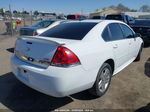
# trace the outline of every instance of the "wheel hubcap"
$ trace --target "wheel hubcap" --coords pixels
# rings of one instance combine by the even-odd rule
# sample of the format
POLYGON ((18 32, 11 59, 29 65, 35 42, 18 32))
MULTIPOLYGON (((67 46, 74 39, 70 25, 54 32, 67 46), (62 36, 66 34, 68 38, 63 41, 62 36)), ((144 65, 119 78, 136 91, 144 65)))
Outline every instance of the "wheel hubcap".
POLYGON ((111 74, 109 69, 108 68, 104 68, 102 72, 101 71, 100 79, 98 85, 100 92, 104 92, 107 88, 109 84, 110 78, 110 74, 111 74))

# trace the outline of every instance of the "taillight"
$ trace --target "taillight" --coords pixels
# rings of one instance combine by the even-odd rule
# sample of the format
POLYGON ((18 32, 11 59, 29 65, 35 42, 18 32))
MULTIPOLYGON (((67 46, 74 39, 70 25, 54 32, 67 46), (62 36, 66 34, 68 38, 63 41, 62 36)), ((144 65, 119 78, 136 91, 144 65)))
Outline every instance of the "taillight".
POLYGON ((65 47, 61 46, 59 46, 56 51, 52 59, 51 64, 51 65, 56 66, 63 67, 67 67, 71 65, 76 65, 80 64, 80 60, 78 58, 72 51, 65 47))
POLYGON ((33 34, 33 36, 35 36, 39 35, 37 31, 36 30, 33 34))

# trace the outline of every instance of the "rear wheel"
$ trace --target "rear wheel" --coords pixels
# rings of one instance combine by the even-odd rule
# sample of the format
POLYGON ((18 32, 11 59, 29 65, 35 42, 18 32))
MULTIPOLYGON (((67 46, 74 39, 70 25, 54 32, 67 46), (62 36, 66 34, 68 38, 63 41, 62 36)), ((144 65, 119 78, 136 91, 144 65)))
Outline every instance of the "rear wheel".
POLYGON ((94 86, 89 90, 90 93, 95 96, 100 97, 105 94, 105 93, 109 87, 111 80, 112 75, 112 71, 111 67, 108 63, 104 63, 100 69, 97 76, 94 86))
POLYGON ((141 54, 143 46, 142 45, 137 56, 135 60, 136 61, 140 61, 141 57, 141 54))

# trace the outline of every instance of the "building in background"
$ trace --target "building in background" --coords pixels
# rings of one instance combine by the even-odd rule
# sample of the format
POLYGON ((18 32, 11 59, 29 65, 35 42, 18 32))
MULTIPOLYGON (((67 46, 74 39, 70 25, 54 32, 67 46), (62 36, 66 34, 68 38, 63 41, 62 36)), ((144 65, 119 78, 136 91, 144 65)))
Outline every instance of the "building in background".
POLYGON ((115 14, 120 13, 131 16, 135 18, 146 19, 150 19, 150 12, 124 12, 116 8, 104 8, 106 9, 95 11, 97 12, 90 13, 89 16, 91 18, 95 16, 105 16, 109 14, 115 14))
POLYGON ((124 12, 124 14, 131 16, 135 18, 146 19, 150 19, 150 12, 124 12))
POLYGON ((109 14, 112 14, 121 13, 121 11, 113 8, 105 8, 104 10, 100 10, 89 14, 90 19, 91 18, 95 16, 105 16, 109 14))

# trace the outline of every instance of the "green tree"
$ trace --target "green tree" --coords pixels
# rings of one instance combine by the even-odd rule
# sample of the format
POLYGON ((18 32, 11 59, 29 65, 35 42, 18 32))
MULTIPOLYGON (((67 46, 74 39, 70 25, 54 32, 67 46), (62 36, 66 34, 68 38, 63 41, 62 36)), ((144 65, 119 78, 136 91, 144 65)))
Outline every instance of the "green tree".
POLYGON ((19 12, 15 10, 14 9, 13 14, 17 14, 19 12))
POLYGON ((137 10, 135 9, 130 9, 130 12, 137 12, 137 10))
POLYGON ((34 11, 34 15, 37 16, 39 15, 39 12, 38 11, 34 11))
POLYGON ((3 17, 5 14, 5 10, 6 9, 2 8, 1 7, 0 12, 2 15, 3 17))
POLYGON ((22 14, 29 15, 29 12, 27 11, 23 11, 22 14))

